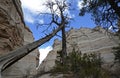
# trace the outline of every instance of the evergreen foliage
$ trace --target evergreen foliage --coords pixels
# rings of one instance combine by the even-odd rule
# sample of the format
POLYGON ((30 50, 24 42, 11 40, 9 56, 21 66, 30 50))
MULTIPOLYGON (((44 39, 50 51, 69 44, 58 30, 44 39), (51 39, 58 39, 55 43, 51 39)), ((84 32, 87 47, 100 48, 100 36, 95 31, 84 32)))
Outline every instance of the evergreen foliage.
POLYGON ((80 9, 80 16, 82 16, 86 14, 86 13, 90 13, 92 17, 92 18, 95 22, 96 24, 100 26, 104 26, 105 28, 109 28, 111 25, 113 28, 114 29, 118 29, 116 28, 120 29, 117 27, 116 26, 117 21, 120 19, 120 6, 119 5, 120 1, 118 0, 81 0, 82 4, 83 7, 80 9))
MULTIPOLYGON (((120 78, 120 71, 119 73, 120 69, 120 43, 119 41, 119 45, 117 47, 113 47, 113 53, 115 57, 114 60, 114 65, 113 66, 115 69, 113 73, 113 74, 116 78, 120 78)), ((116 33, 116 34, 119 38, 120 41, 120 30, 117 32, 116 33)), ((120 21, 119 24, 118 26, 120 26, 120 21)))
MULTIPOLYGON (((115 56, 115 62, 120 64, 120 46, 120 42, 118 42, 119 44, 117 47, 113 47, 114 52, 113 52, 115 56)), ((116 31, 116 34, 118 37, 120 41, 120 30, 119 29, 117 33, 116 31)), ((120 22, 119 20, 117 26, 120 27, 120 22)))
POLYGON ((115 52, 114 51, 115 58, 115 62, 119 63, 120 65, 120 44, 119 42, 119 46, 113 48, 115 52))
MULTIPOLYGON (((51 71, 51 75, 61 74, 65 74, 63 75, 68 74, 73 78, 109 78, 107 74, 101 66, 102 62, 100 55, 100 54, 98 55, 94 53, 86 54, 87 53, 82 54, 81 52, 77 51, 76 52, 74 47, 73 50, 70 54, 69 52, 69 55, 65 58, 65 62, 64 66, 61 62, 62 55, 61 57, 61 51, 56 52, 58 53, 57 60, 55 61, 56 65, 54 67, 51 71)), ((68 78, 68 76, 64 77, 67 78, 68 78)))
MULTIPOLYGON (((119 45, 117 47, 113 47, 114 53, 113 51, 115 58, 114 60, 116 60, 114 61, 120 64, 120 42, 119 45)), ((120 41, 120 32, 117 32, 116 34, 119 38, 120 41)))

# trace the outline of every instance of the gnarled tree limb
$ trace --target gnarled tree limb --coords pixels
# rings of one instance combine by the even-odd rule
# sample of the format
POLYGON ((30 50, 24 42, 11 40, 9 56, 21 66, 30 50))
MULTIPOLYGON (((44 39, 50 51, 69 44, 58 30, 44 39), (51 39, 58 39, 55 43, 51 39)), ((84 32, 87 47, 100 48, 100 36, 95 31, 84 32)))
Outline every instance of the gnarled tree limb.
POLYGON ((58 27, 58 28, 54 30, 53 31, 52 33, 46 36, 45 37, 34 42, 23 46, 22 47, 7 54, 0 57, 0 70, 1 72, 0 73, 5 70, 5 69, 13 64, 28 54, 43 44, 48 41, 54 36, 55 36, 57 32, 61 30, 64 24, 63 23, 59 26, 58 27))

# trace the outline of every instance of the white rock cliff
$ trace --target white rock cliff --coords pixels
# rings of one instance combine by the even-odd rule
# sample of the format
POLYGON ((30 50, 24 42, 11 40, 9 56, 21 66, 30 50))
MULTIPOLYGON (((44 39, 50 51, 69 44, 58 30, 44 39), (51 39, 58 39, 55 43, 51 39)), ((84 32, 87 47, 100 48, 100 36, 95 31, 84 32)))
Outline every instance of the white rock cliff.
MULTIPOLYGON (((93 29, 87 28, 73 29, 73 28, 66 33, 67 39, 67 51, 69 54, 72 50, 73 46, 75 46, 75 48, 83 53, 92 53, 90 52, 100 53, 101 55, 101 56, 106 64, 112 63, 114 59, 114 56, 112 52, 112 47, 114 47, 118 45, 116 41, 118 41, 117 38, 118 37, 113 36, 113 32, 110 36, 107 34, 111 34, 105 31, 105 30, 98 26, 99 27, 97 27, 93 29)), ((57 53, 57 51, 61 50, 61 40, 60 42, 57 38, 54 42, 53 46, 53 50, 49 52, 48 56, 46 58, 42 63, 39 68, 38 74, 40 72, 46 72, 53 68, 53 67, 55 64, 56 57, 57 53)), ((51 75, 48 73, 46 74, 44 74, 38 78, 61 78, 62 78, 61 74, 59 77, 56 76, 56 77, 49 76, 51 75)))
MULTIPOLYGON (((26 27, 24 21, 23 17, 23 13, 21 8, 21 4, 20 0, 0 0, 0 56, 3 55, 24 45, 30 43, 34 41, 34 39, 32 35, 32 33, 27 26, 26 27)), ((38 51, 39 50, 35 50, 35 51, 26 56, 8 68, 2 73, 3 78, 22 78, 28 75, 31 76, 29 75, 34 75, 36 72, 36 66, 37 62, 36 59, 38 51)))

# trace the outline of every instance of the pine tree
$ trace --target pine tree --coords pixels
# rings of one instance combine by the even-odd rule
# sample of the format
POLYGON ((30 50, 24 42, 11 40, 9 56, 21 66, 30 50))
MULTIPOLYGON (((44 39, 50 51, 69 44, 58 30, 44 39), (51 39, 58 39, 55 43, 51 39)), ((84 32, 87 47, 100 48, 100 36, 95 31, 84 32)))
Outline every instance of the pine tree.
POLYGON ((70 54, 69 52, 68 56, 65 58, 65 63, 63 66, 61 62, 62 55, 60 51, 56 52, 58 53, 57 58, 57 60, 55 62, 56 65, 54 67, 51 71, 51 75, 62 74, 64 74, 64 78, 69 78, 67 77, 76 78, 110 78, 106 72, 107 71, 104 71, 102 67, 101 68, 102 62, 100 55, 98 55, 94 53, 86 54, 87 53, 82 54, 81 52, 77 51, 76 52, 74 47, 73 50, 70 54))

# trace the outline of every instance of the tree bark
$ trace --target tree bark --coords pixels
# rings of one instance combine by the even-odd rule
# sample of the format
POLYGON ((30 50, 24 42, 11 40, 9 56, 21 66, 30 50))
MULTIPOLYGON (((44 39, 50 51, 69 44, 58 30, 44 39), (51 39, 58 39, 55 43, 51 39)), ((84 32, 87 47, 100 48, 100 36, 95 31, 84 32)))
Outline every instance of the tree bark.
POLYGON ((65 64, 65 62, 64 62, 67 55, 66 48, 66 37, 65 30, 65 26, 63 26, 62 31, 62 63, 65 64))
POLYGON ((57 32, 61 30, 64 24, 61 24, 57 29, 53 30, 54 31, 50 34, 41 39, 38 40, 32 43, 25 45, 20 48, 9 53, 0 57, 0 70, 1 72, 0 73, 5 70, 5 69, 13 64, 28 54, 33 51, 33 50, 37 48, 43 44, 48 41, 55 35, 56 35, 57 32))

